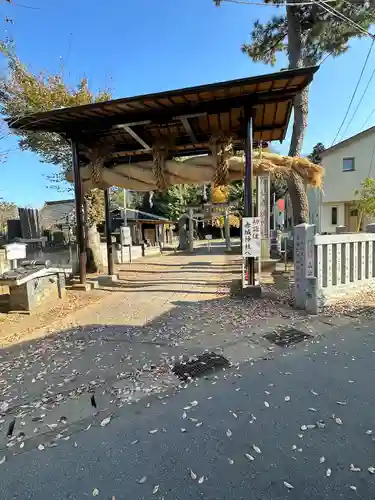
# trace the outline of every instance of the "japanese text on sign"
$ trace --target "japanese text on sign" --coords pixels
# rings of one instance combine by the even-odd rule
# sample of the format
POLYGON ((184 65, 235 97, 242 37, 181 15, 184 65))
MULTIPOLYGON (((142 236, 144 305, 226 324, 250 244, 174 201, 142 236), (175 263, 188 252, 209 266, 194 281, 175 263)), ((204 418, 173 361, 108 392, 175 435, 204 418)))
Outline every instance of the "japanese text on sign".
POLYGON ((242 255, 245 257, 260 257, 261 253, 261 222, 260 217, 246 217, 242 219, 242 255))

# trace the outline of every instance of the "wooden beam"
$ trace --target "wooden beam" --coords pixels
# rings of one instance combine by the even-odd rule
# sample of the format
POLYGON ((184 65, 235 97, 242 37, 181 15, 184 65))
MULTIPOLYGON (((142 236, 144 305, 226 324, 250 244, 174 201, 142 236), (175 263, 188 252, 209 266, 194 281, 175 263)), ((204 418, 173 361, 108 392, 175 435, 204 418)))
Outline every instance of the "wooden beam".
MULTIPOLYGON (((194 143, 189 136, 189 139, 184 137, 176 141, 171 150, 169 151, 172 153, 184 154, 185 151, 197 146, 203 149, 209 150, 209 138, 206 134, 205 136, 195 137, 194 143)), ((135 148, 127 143, 123 144, 119 143, 111 150, 110 156, 123 153, 124 157, 134 155, 138 156, 150 152, 151 148, 135 148)), ((281 124, 275 127, 271 126, 267 126, 259 128, 255 128, 255 133, 271 131, 277 128, 284 128, 285 124, 281 124)), ((233 139, 233 143, 236 144, 243 140, 242 136, 237 138, 233 139)), ((85 156, 83 152, 81 156, 85 156)))
POLYGON ((131 127, 141 125, 147 125, 151 123, 151 120, 145 120, 141 122, 137 121, 133 122, 129 122, 116 125, 117 128, 127 127, 131 127))
POLYGON ((196 144, 198 142, 194 132, 189 122, 188 118, 184 117, 181 117, 180 119, 182 124, 184 128, 191 140, 193 144, 196 144))
POLYGON ((141 145, 143 149, 147 150, 151 150, 151 148, 135 131, 128 125, 121 125, 121 129, 122 128, 134 139, 141 145))
MULTIPOLYGON (((91 137, 93 133, 97 133, 99 137, 102 131, 117 125, 130 122, 133 126, 142 124, 149 121, 156 124, 167 124, 181 116, 207 114, 215 114, 229 111, 235 108, 253 107, 266 102, 277 102, 290 100, 295 97, 296 92, 275 91, 259 94, 252 94, 235 97, 219 99, 215 101, 201 101, 194 103, 189 103, 167 110, 150 110, 139 112, 120 114, 106 118, 89 118, 81 120, 73 121, 68 130, 68 123, 56 125, 56 132, 67 132, 70 137, 77 137, 85 142, 85 135, 91 137)), ((39 125, 38 129, 43 130, 43 124, 39 125)))

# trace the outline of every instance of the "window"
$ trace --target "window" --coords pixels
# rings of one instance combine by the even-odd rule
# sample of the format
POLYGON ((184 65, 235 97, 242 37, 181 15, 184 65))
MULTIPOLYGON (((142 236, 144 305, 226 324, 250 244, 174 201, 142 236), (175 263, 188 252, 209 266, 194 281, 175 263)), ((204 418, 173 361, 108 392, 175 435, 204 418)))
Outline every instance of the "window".
POLYGON ((333 225, 337 225, 337 221, 338 209, 337 207, 332 207, 331 210, 331 224, 333 225))
POLYGON ((343 171, 345 172, 349 171, 353 171, 355 170, 355 166, 354 157, 350 158, 343 158, 343 171))
POLYGON ((357 217, 358 215, 358 210, 356 209, 351 209, 350 212, 350 217, 357 217))

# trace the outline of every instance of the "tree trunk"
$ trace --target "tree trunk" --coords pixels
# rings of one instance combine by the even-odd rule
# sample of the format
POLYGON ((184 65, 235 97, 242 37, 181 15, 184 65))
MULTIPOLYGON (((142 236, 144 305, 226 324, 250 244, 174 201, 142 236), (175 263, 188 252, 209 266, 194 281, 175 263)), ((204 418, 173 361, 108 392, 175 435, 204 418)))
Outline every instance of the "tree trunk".
MULTIPOLYGON (((301 28, 298 10, 298 7, 288 6, 287 9, 288 33, 288 45, 289 69, 295 69, 303 67, 304 63, 303 56, 303 34, 301 28)), ((292 135, 289 151, 289 156, 299 156, 301 152, 302 146, 307 124, 308 110, 308 88, 305 88, 300 94, 295 97, 294 104, 294 119, 292 135)), ((293 225, 304 223, 308 223, 308 200, 304 184, 302 179, 297 173, 293 172, 287 180, 288 190, 292 205, 293 215, 293 225)))
MULTIPOLYGON (((308 108, 308 89, 306 88, 295 98, 294 105, 294 118, 293 129, 289 152, 289 156, 296 156, 300 155, 307 124, 308 108)), ((308 199, 304 183, 301 177, 293 171, 287 181, 289 194, 291 199, 293 212, 293 224, 296 225, 303 223, 308 223, 309 217, 308 199)))
POLYGON ((87 273, 94 273, 105 271, 102 257, 100 241, 100 235, 98 231, 96 222, 100 221, 102 217, 98 216, 98 203, 101 204, 99 197, 89 196, 91 197, 85 196, 84 205, 84 211, 85 243, 87 258, 87 273), (93 206, 97 210, 93 210, 93 206))
POLYGON ((96 225, 88 226, 87 227, 87 272, 92 273, 103 272, 104 270, 102 255, 101 253, 100 236, 98 231, 96 225))

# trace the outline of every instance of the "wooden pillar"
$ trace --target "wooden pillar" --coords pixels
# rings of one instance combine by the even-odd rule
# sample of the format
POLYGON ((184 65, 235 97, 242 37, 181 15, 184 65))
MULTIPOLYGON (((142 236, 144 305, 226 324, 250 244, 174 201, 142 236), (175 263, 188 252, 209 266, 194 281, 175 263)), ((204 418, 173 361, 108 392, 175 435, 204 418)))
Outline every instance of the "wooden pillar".
POLYGON ((110 201, 109 190, 107 187, 104 191, 105 220, 106 241, 107 251, 107 255, 108 275, 110 276, 114 275, 113 251, 112 237, 111 232, 111 222, 110 201))
MULTIPOLYGON (((245 108, 245 170, 244 193, 244 217, 254 217, 253 210, 253 131, 252 108, 245 108)), ((246 267, 248 279, 248 285, 253 286, 255 285, 255 272, 254 257, 248 257, 246 260, 246 267)))
POLYGON ((160 237, 161 247, 165 247, 166 243, 166 233, 165 226, 166 225, 162 224, 160 226, 160 237))
POLYGON ((189 207, 188 214, 189 217, 188 222, 188 246, 189 252, 193 253, 194 251, 194 230, 193 213, 193 209, 189 207))
POLYGON ((77 234, 76 234, 79 258, 79 266, 80 284, 86 284, 86 268, 87 260, 85 240, 85 230, 84 226, 83 205, 84 198, 79 161, 79 155, 78 144, 74 141, 72 141, 72 159, 74 183, 75 199, 76 224, 77 230, 77 234))

